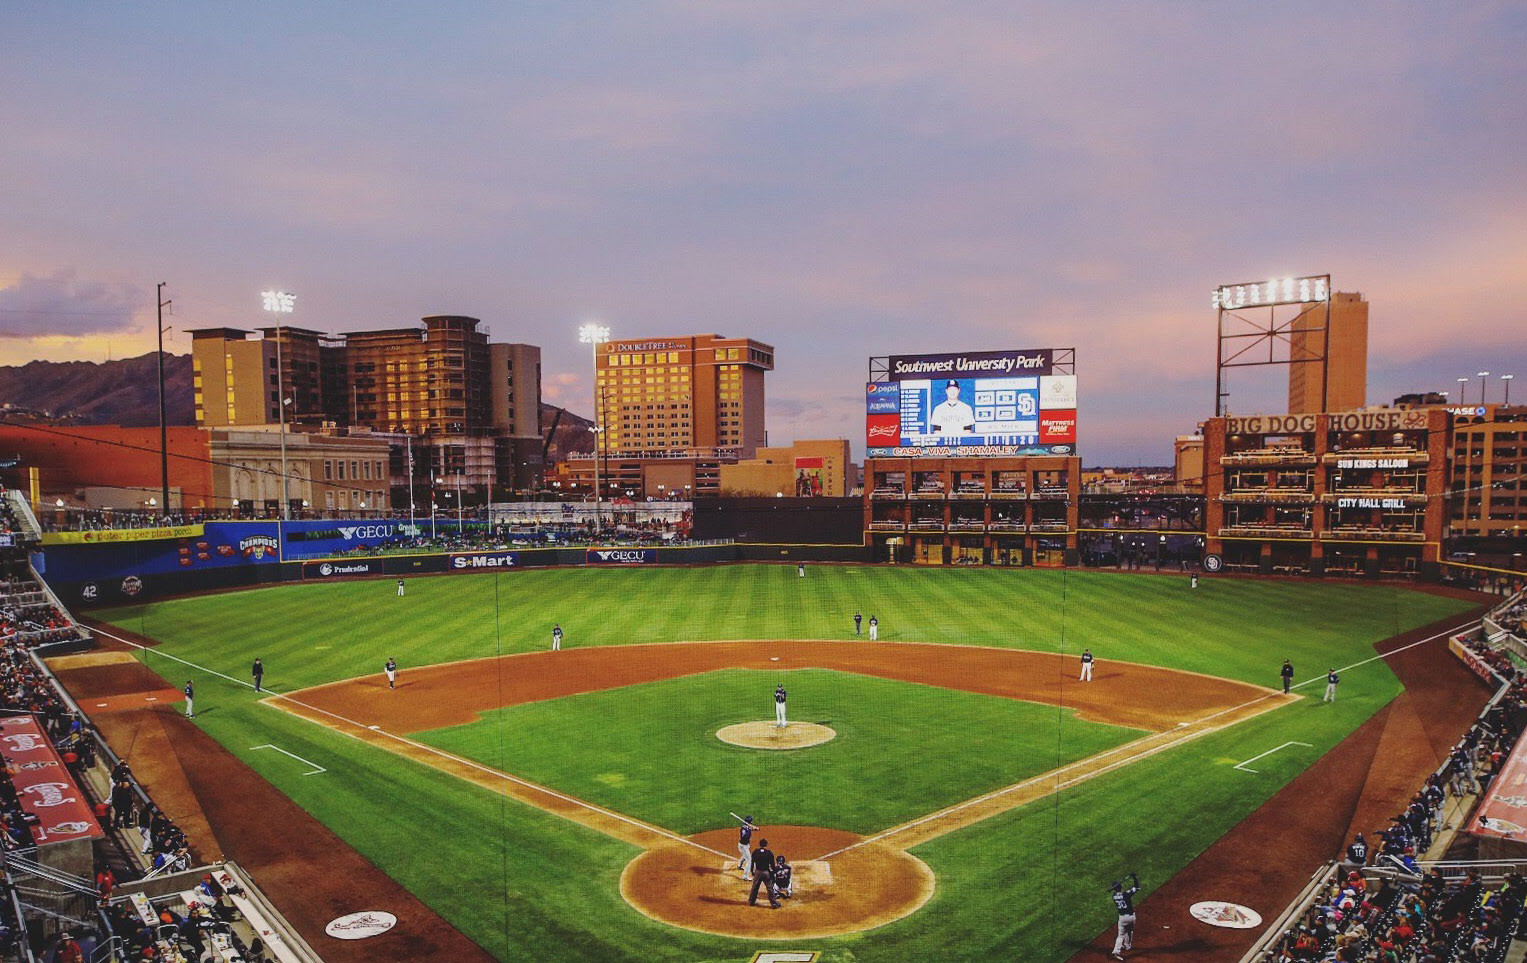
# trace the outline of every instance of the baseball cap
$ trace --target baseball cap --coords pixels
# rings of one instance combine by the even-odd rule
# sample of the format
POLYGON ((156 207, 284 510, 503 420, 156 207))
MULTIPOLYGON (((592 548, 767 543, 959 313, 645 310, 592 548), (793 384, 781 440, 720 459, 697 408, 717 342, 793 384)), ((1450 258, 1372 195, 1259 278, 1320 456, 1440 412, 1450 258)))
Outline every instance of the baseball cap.
POLYGON ((946 381, 946 387, 955 387, 957 388, 961 386, 957 380, 949 379, 951 380, 946 381))

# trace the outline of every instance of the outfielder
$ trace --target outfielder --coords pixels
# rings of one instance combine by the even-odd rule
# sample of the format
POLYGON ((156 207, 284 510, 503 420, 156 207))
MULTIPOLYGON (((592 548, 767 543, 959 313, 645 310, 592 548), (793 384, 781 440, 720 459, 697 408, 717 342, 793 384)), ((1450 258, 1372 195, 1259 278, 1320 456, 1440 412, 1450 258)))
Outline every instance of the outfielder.
POLYGON ((751 853, 750 844, 752 835, 758 827, 753 824, 753 815, 747 815, 742 818, 742 823, 739 828, 738 850, 739 856, 738 868, 742 871, 744 881, 751 880, 751 853))
POLYGON ((1092 681, 1092 672, 1094 661, 1094 657, 1089 649, 1085 649, 1081 657, 1081 673, 1079 681, 1089 682, 1092 681))
POLYGON ((1112 887, 1112 897, 1118 916, 1118 929, 1111 959, 1124 960, 1123 951, 1131 949, 1136 920, 1132 899, 1139 891, 1139 879, 1132 873, 1127 877, 1132 884, 1126 889, 1121 882, 1115 882, 1112 887))
POLYGON ((389 685, 389 689, 395 689, 395 682, 397 670, 397 665, 394 659, 390 656, 384 666, 389 685))
POLYGON ((554 624, 552 632, 552 651, 559 651, 561 646, 563 636, 563 632, 559 624, 554 624))
POLYGON ((786 712, 786 706, 787 694, 785 688, 781 682, 777 687, 774 694, 775 705, 776 725, 779 729, 787 727, 786 712))
POLYGON ((186 708, 185 713, 187 717, 194 717, 193 703, 194 697, 194 687, 192 681, 188 679, 183 688, 183 692, 186 700, 186 708))
POLYGON ((405 585, 404 580, 400 578, 397 582, 397 597, 405 597, 405 585))

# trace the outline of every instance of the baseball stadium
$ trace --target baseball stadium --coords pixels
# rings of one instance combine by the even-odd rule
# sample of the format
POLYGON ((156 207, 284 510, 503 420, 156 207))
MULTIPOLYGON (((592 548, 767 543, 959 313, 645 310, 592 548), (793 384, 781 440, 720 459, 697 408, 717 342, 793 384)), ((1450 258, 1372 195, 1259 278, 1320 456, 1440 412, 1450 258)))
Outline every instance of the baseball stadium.
MULTIPOLYGON (((245 933, 269 959, 829 961, 1275 958, 1342 888, 1348 844, 1365 832, 1369 892, 1393 897, 1380 911, 1396 914, 1407 885, 1458 855, 1510 857, 1509 830, 1488 844, 1487 786, 1526 718, 1499 624, 1522 603, 1443 582, 1262 577, 1188 567, 948 566, 875 563, 868 547, 756 543, 327 556, 270 565, 288 573, 264 584, 195 584, 169 568, 195 541, 247 545, 256 522, 206 522, 195 533, 48 546, 47 579, 13 549, 11 589, 44 595, 59 621, 26 658, 60 705, 33 717, 84 719, 56 745, 85 797, 101 799, 85 839, 119 869, 118 921, 103 901, 100 950, 130 942, 134 912, 183 914, 204 877, 237 888, 264 928, 245 933), (1395 830, 1429 783, 1445 787, 1415 835, 1395 830), (790 874, 765 878, 751 857, 765 848, 790 874), (362 941, 335 937, 341 920, 379 931, 362 941), (139 828, 135 813, 150 809, 172 829, 139 828)), ((70 878, 44 843, 30 856, 28 886, 70 878)), ((89 908, 64 887, 52 911, 88 927, 89 908)), ((9 491, 6 508, 18 534, 36 525, 25 498, 9 491)), ((180 945, 155 921, 156 943, 180 945)))

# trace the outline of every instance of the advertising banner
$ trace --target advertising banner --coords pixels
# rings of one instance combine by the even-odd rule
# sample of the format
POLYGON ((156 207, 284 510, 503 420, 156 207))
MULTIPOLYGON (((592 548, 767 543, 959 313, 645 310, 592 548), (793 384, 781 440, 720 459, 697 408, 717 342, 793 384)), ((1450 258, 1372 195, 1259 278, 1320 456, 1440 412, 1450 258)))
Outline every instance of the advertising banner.
POLYGON ((490 570, 516 567, 520 564, 518 552, 476 552, 451 554, 448 567, 453 572, 490 570))
POLYGON ((344 577, 381 574, 385 571, 382 558, 369 558, 367 559, 352 559, 303 563, 303 578, 323 578, 344 577))
POLYGON ((795 475, 795 496, 800 497, 821 497, 825 494, 824 479, 825 460, 821 457, 798 457, 794 459, 795 475))
POLYGON ((68 840, 105 838, 91 809, 44 732, 32 716, 15 716, 0 719, 0 750, 22 808, 33 820, 30 824, 35 840, 40 846, 68 840))
POLYGON ((1466 829, 1469 834, 1517 839, 1527 838, 1527 755, 1527 740, 1520 740, 1509 755, 1466 829))
POLYGON ((204 533, 204 524, 148 528, 81 531, 44 532, 41 539, 43 545, 67 545, 133 542, 166 539, 200 538, 204 533))
POLYGON ((658 558, 658 551, 654 548, 621 548, 617 549, 588 549, 586 553, 586 561, 590 564, 639 564, 656 562, 658 558))
POLYGON ((888 381, 866 383, 866 446, 868 456, 984 457, 1025 454, 1071 454, 1076 446, 1077 381, 1073 374, 1052 374, 1054 349, 890 357, 888 381))

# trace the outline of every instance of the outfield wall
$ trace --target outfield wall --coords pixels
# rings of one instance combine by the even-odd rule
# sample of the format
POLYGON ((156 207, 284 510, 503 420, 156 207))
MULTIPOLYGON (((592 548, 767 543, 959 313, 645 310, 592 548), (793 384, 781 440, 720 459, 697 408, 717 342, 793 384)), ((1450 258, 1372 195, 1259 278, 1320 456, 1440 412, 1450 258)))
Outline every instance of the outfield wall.
POLYGON ((754 561, 797 562, 869 562, 868 550, 859 545, 745 544, 513 548, 498 550, 383 555, 333 554, 335 548, 354 550, 397 539, 406 521, 388 520, 374 523, 292 522, 280 533, 273 522, 206 523, 194 532, 176 532, 176 536, 120 540, 125 533, 113 533, 113 540, 48 545, 33 557, 38 570, 67 607, 83 608, 206 591, 292 581, 454 574, 566 565, 703 564, 754 561), (299 547, 327 547, 330 552, 292 559, 299 547), (282 546, 288 551, 284 561, 277 554, 282 546))

